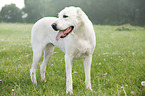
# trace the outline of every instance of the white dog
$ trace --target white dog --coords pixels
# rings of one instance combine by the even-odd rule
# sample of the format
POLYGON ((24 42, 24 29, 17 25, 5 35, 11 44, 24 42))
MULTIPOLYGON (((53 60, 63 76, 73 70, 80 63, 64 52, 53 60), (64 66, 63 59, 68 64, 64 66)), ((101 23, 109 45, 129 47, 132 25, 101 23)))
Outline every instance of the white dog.
POLYGON ((75 59, 84 59, 85 78, 85 82, 87 89, 93 90, 91 89, 90 72, 92 59, 92 55, 94 51, 96 43, 96 39, 95 34, 92 23, 91 22, 88 18, 86 14, 78 7, 66 7, 65 9, 60 12, 58 18, 52 17, 46 17, 41 19, 35 23, 32 29, 31 37, 31 41, 33 52, 33 61, 32 66, 30 70, 31 81, 37 84, 36 77, 36 69, 39 61, 41 57, 43 50, 44 52, 44 58, 43 62, 40 67, 41 79, 41 81, 45 80, 45 72, 47 63, 52 55, 53 54, 54 46, 58 47, 61 50, 65 53, 65 57, 66 77, 66 93, 70 93, 71 94, 73 93, 72 80, 72 61, 75 59))

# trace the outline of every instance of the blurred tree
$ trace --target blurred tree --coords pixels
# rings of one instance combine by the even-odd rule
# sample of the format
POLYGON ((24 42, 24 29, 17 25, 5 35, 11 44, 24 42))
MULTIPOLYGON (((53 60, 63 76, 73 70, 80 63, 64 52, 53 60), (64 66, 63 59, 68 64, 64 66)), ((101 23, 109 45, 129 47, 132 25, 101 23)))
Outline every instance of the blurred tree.
POLYGON ((28 23, 33 22, 39 19, 41 16, 39 12, 40 12, 40 5, 38 1, 40 0, 25 0, 24 4, 25 2, 25 8, 23 8, 23 11, 27 14, 28 14, 26 18, 26 22, 30 22, 28 23))
POLYGON ((25 9, 24 7, 23 10, 27 15, 28 13, 27 19, 26 17, 26 22, 35 22, 39 19, 46 16, 53 16, 53 15, 55 11, 54 7, 52 7, 52 3, 50 2, 53 0, 24 0, 25 5, 25 9))
POLYGON ((6 22, 22 22, 22 17, 21 10, 18 8, 17 8, 15 4, 10 4, 12 5, 5 5, 2 9, 0 13, 0 15, 1 21, 6 22))
MULTIPOLYGON (((128 24, 144 26, 145 24, 145 0, 24 0, 25 6, 26 7, 21 10, 24 12, 22 12, 25 18, 23 20, 25 19, 25 22, 32 23, 30 22, 35 22, 39 19, 46 16, 57 16, 60 11, 64 8, 68 6, 77 6, 82 8, 82 9, 88 16, 94 24, 102 24, 115 25, 128 24)), ((10 16, 4 16, 4 14, 7 14, 12 11, 7 11, 4 13, 3 11, 3 15, 0 16, 0 19, 5 18, 7 18, 6 17, 10 19, 10 16)))
POLYGON ((131 24, 144 26, 142 25, 145 25, 145 0, 127 0, 132 3, 130 3, 130 7, 131 13, 130 11, 131 17, 131 21, 133 21, 129 23, 131 24))

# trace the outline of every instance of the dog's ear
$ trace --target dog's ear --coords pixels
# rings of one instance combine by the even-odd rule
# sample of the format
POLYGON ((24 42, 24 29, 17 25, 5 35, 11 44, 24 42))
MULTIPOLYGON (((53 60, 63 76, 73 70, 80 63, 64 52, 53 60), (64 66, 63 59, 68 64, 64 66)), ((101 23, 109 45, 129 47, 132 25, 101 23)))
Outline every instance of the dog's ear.
POLYGON ((78 15, 82 15, 82 9, 79 7, 77 7, 77 13, 78 15))
POLYGON ((81 22, 81 24, 85 24, 84 23, 86 19, 83 18, 85 18, 85 14, 80 7, 77 7, 77 11, 78 17, 81 22))

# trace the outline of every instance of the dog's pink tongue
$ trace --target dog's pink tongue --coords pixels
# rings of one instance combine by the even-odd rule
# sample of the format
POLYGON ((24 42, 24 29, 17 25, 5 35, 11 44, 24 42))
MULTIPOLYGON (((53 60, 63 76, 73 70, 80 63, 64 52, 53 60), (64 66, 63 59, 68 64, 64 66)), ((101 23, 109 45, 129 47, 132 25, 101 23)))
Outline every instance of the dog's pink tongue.
POLYGON ((57 39, 58 41, 63 34, 63 31, 59 31, 56 37, 56 41, 57 39))
POLYGON ((71 27, 69 27, 69 28, 63 31, 59 31, 56 37, 56 40, 59 40, 61 36, 64 36, 71 31, 71 27))

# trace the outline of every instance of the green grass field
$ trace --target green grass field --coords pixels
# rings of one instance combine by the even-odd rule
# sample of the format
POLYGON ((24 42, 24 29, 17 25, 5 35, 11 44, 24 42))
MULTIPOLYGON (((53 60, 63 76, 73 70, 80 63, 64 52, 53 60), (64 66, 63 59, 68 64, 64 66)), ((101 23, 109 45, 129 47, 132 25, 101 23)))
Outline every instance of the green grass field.
MULTIPOLYGON (((127 25, 121 26, 108 26, 94 25, 95 30, 96 32, 96 36, 97 42, 95 51, 93 55, 93 60, 91 68, 91 77, 93 92, 86 90, 85 85, 85 81, 83 64, 83 60, 78 60, 73 62, 73 90, 74 94, 71 96, 125 96, 126 93, 129 96, 145 96, 145 88, 141 84, 142 81, 145 81, 145 27, 139 27, 127 25)), ((40 73, 40 68, 38 65, 37 72, 37 86, 32 84, 29 71, 31 67, 32 59, 32 51, 30 41, 32 24, 21 24, 13 23, 15 24, 7 23, 0 23, 0 95, 3 96, 62 96, 66 95, 65 75, 65 71, 64 54, 56 47, 52 57, 50 61, 47 66, 46 73, 46 78, 47 82, 41 82, 40 73)), ((42 57, 41 61, 44 59, 42 57)), ((39 65, 42 63, 40 61, 39 65)))

